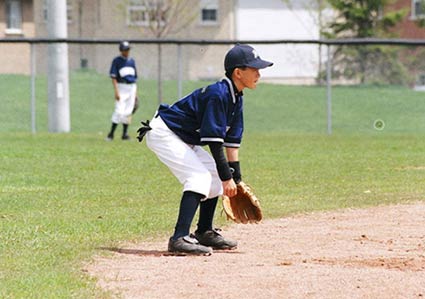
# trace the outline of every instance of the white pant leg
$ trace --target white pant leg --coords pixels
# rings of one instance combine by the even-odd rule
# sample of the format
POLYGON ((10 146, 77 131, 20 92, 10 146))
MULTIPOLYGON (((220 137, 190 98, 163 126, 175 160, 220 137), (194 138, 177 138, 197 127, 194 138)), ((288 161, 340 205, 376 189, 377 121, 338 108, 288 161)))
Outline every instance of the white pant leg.
POLYGON ((203 165, 207 168, 211 175, 212 180, 211 184, 210 193, 208 194, 208 198, 213 198, 219 196, 223 194, 223 187, 222 182, 218 174, 218 173, 215 161, 213 158, 203 147, 199 146, 195 146, 194 149, 195 152, 198 157, 203 165))
POLYGON ((222 189, 221 180, 218 187, 217 180, 218 176, 213 158, 204 150, 201 147, 188 145, 169 129, 159 116, 152 120, 150 124, 153 130, 147 131, 146 138, 147 145, 170 170, 176 177, 183 186, 183 191, 190 191, 205 195, 204 199, 217 196, 222 193, 222 189))
POLYGON ((134 107, 137 88, 136 84, 126 84, 118 83, 118 90, 120 97, 119 101, 115 101, 115 109, 112 115, 111 119, 113 123, 117 123, 130 124, 131 120, 132 112, 134 107))

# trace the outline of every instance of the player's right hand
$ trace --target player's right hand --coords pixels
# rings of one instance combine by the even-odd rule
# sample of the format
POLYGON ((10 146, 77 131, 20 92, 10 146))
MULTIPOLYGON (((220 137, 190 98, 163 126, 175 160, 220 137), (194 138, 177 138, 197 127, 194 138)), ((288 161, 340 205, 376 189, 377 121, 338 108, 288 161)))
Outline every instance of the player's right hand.
POLYGON ((120 97, 118 92, 115 92, 115 97, 116 101, 119 101, 120 97))
POLYGON ((223 194, 229 197, 232 197, 236 195, 237 193, 237 187, 233 179, 232 177, 232 179, 225 181, 222 182, 223 188, 223 194))

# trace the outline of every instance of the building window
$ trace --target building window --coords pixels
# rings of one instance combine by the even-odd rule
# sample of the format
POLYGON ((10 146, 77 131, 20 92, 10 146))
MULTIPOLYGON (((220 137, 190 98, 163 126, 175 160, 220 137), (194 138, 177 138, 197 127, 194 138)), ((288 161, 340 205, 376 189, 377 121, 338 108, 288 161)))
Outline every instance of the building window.
POLYGON ((201 24, 206 25, 216 25, 218 22, 218 0, 201 0, 200 3, 200 10, 201 24))
POLYGON ((421 18, 425 17, 425 0, 412 0, 412 18, 416 19, 417 18, 421 18))
POLYGON ((130 26, 148 26, 149 24, 149 13, 146 7, 146 6, 135 3, 137 2, 133 2, 128 5, 127 12, 127 25, 130 26))
POLYGON ((6 34, 21 34, 22 32, 22 12, 21 1, 19 0, 7 0, 6 3, 6 19, 7 17, 6 24, 6 34))
MULTIPOLYGON (((72 23, 72 12, 73 14, 72 0, 67 0, 67 19, 68 23, 72 23)), ((43 0, 43 19, 47 24, 48 18, 48 6, 47 1, 49 0, 43 0)))
POLYGON ((159 18, 160 22, 159 26, 165 26, 167 23, 167 12, 170 7, 169 5, 155 2, 148 2, 140 0, 131 0, 127 8, 127 26, 152 26, 156 27, 157 21, 159 18))

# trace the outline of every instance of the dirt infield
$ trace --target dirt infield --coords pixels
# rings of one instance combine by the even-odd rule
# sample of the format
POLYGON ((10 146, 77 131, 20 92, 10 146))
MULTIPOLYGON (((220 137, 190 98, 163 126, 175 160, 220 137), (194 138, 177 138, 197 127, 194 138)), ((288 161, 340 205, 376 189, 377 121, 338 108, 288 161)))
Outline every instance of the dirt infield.
POLYGON ((109 290, 121 298, 245 298, 425 298, 425 203, 399 205, 306 214, 274 220, 267 220, 258 225, 233 225, 223 231, 223 235, 239 240, 238 250, 215 253, 211 256, 165 256, 166 241, 145 243, 109 249, 116 252, 112 258, 99 257, 85 270, 98 279, 98 287, 109 290))

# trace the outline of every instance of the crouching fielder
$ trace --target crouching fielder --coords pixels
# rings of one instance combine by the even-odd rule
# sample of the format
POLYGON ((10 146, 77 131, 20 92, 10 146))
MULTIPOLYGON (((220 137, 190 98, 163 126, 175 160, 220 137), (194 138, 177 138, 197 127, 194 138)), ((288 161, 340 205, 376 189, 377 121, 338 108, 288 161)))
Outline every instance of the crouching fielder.
POLYGON ((168 247, 169 252, 176 252, 200 254, 211 254, 213 249, 231 249, 237 247, 237 241, 226 239, 213 228, 213 220, 218 198, 222 194, 232 196, 236 194, 236 183, 240 182, 241 178, 238 153, 242 138, 243 128, 243 96, 242 92, 244 88, 255 89, 260 76, 259 69, 270 67, 272 63, 261 59, 252 47, 238 44, 227 53, 224 61, 226 76, 219 82, 197 90, 170 106, 166 105, 161 105, 152 121, 145 123, 139 130, 139 142, 146 133, 147 145, 178 179, 183 186, 183 190, 178 217, 174 232, 169 240, 168 247), (190 234, 190 227, 199 205, 200 210, 197 228, 194 234, 190 234), (208 145, 212 156, 201 146, 208 145))

